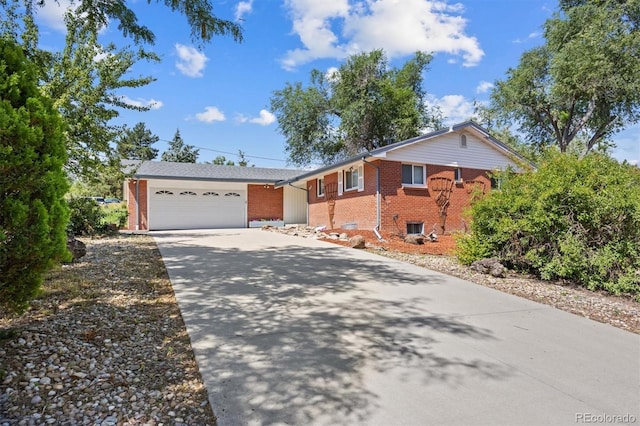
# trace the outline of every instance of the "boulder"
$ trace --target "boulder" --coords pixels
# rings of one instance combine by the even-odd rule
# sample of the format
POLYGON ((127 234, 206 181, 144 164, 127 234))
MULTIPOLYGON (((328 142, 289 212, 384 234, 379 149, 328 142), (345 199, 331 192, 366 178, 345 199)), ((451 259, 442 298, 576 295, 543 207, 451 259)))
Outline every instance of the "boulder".
POLYGON ((423 235, 412 234, 408 234, 404 239, 405 242, 411 244, 417 245, 421 245, 424 244, 425 239, 423 235))
POLYGON ((471 269, 484 274, 488 274, 494 277, 504 277, 506 272, 506 268, 495 258, 491 258, 474 261, 471 265, 471 269))
POLYGON ((76 239, 74 235, 67 235, 67 249, 71 252, 72 256, 72 262, 86 255, 86 246, 83 242, 76 239))
POLYGON ((352 248, 363 249, 365 248, 365 238, 361 235, 355 235, 349 239, 349 244, 352 248))

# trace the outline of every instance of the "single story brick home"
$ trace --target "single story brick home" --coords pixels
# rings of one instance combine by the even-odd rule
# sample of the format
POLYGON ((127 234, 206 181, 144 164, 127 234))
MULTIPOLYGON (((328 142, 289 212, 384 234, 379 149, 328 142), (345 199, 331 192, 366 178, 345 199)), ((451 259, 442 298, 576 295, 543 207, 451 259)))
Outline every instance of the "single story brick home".
POLYGON ((488 192, 498 183, 490 177, 490 172, 512 168, 517 171, 532 164, 510 148, 490 135, 487 131, 473 121, 468 121, 448 128, 426 134, 354 156, 338 163, 302 174, 281 182, 277 186, 291 185, 308 189, 308 224, 315 227, 363 229, 408 234, 429 233, 433 230, 438 234, 466 228, 463 212, 470 204, 472 197, 488 192))
POLYGON ((303 224, 330 229, 350 228, 403 233, 442 233, 465 228, 463 212, 474 196, 490 191, 495 182, 489 177, 492 171, 509 168, 519 170, 528 162, 513 150, 494 138, 478 124, 470 121, 357 155, 334 164, 311 171, 151 161, 126 163, 132 170, 124 186, 124 198, 129 206, 129 230, 146 230, 248 227, 252 220, 281 219, 286 224, 303 224))

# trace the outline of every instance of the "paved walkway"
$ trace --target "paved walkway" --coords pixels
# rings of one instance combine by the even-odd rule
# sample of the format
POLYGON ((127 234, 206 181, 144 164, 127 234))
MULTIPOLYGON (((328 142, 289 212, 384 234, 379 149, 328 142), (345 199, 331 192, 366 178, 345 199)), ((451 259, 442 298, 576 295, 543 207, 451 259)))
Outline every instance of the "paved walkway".
POLYGON ((350 248, 254 229, 154 232, 172 282, 213 408, 221 426, 249 424, 332 425, 342 424, 385 425, 489 425, 613 423, 617 420, 640 420, 640 336, 445 275, 350 248))

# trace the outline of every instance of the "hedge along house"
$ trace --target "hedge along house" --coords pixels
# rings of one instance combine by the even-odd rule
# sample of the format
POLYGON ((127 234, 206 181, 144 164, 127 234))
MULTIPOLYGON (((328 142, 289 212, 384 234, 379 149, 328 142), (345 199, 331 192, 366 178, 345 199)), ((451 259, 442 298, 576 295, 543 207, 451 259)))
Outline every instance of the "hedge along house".
POLYGON ((362 229, 410 234, 428 233, 434 231, 439 234, 466 228, 463 214, 473 197, 490 191, 494 182, 490 176, 490 172, 510 168, 520 170, 523 164, 531 164, 517 153, 493 137, 478 124, 469 121, 454 126, 357 155, 335 164, 309 172, 280 183, 276 186, 294 185, 308 190, 308 224, 315 227, 362 229))
POLYGON ((209 228, 246 228, 252 220, 278 219, 288 223, 307 223, 307 192, 290 186, 275 187, 276 183, 301 174, 301 170, 279 169, 154 161, 125 161, 125 167, 129 175, 124 184, 124 197, 129 211, 128 230, 204 229, 209 228))

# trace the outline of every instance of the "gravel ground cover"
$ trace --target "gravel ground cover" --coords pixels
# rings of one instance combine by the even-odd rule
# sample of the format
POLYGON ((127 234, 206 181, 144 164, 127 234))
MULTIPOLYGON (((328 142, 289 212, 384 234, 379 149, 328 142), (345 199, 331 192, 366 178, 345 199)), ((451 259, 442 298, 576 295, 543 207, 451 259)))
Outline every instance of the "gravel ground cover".
POLYGON ((51 272, 44 283, 42 296, 35 300, 28 312, 19 317, 0 313, 0 425, 117 425, 173 425, 177 424, 214 425, 215 421, 193 354, 189 339, 158 249, 151 236, 123 234, 115 237, 87 240, 87 255, 75 263, 63 266, 51 272))

